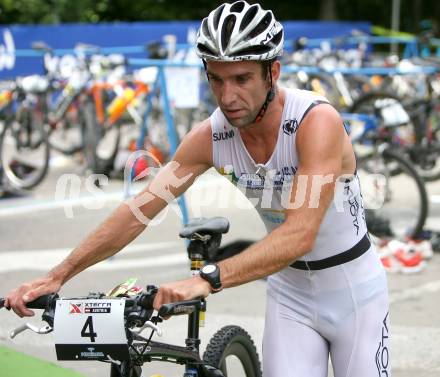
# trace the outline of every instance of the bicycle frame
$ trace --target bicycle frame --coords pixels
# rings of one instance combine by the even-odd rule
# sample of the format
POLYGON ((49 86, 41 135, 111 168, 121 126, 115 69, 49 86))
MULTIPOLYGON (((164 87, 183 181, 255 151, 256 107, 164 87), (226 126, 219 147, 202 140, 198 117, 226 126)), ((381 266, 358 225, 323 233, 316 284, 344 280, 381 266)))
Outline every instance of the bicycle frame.
POLYGON ((98 122, 106 127, 110 127, 120 120, 125 111, 129 112, 136 124, 141 123, 141 116, 137 113, 133 111, 133 102, 137 100, 143 100, 144 97, 149 94, 149 86, 139 81, 133 81, 134 86, 132 87, 123 81, 113 84, 102 82, 93 82, 90 89, 94 102, 96 110, 96 114, 98 122), (103 94, 106 90, 116 94, 116 95, 106 109, 103 99, 103 94))
POLYGON ((188 314, 188 330, 187 337, 185 341, 186 347, 142 339, 139 341, 134 340, 130 348, 131 357, 135 365, 141 365, 146 362, 157 361, 162 361, 185 365, 185 376, 203 377, 204 373, 201 369, 203 362, 200 357, 200 352, 199 348, 200 344, 199 333, 201 313, 206 310, 206 304, 205 300, 201 299, 169 304, 163 307, 168 307, 168 312, 162 315, 171 315, 188 314), (184 312, 190 312, 189 314, 184 312))

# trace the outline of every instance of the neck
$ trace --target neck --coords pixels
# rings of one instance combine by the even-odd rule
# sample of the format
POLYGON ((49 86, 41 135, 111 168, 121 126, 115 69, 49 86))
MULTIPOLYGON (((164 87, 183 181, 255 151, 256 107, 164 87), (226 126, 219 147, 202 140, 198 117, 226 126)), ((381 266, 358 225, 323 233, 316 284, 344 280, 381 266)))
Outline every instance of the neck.
POLYGON ((259 122, 255 122, 245 127, 239 129, 239 131, 242 136, 249 137, 253 139, 257 139, 266 137, 274 132, 278 132, 279 127, 281 120, 285 99, 285 94, 283 90, 279 90, 279 88, 276 88, 275 95, 274 99, 270 102, 265 114, 263 118, 259 122))

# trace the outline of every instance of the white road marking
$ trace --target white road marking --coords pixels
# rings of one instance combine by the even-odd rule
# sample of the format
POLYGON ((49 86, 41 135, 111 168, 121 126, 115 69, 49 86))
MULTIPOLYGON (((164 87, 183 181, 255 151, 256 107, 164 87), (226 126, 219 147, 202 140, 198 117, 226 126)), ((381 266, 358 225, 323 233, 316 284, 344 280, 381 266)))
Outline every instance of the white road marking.
POLYGON ((430 202, 438 204, 439 202, 440 204, 440 195, 431 195, 429 198, 430 202))
POLYGON ((6 216, 17 215, 39 211, 46 210, 61 209, 59 208, 82 206, 87 205, 91 200, 100 201, 123 201, 123 195, 120 191, 116 193, 109 193, 97 195, 96 197, 90 196, 86 196, 78 198, 61 200, 55 200, 36 203, 20 204, 10 207, 0 208, 0 216, 6 216))
MULTIPOLYGON (((183 241, 181 242, 166 242, 128 245, 123 251, 124 255, 128 255, 135 252, 143 251, 147 254, 149 250, 181 250, 180 252, 157 256, 151 256, 131 258, 120 258, 118 255, 91 267, 89 269, 100 271, 127 269, 132 269, 138 267, 163 267, 168 265, 185 264, 188 260, 183 241)), ((37 271, 47 271, 54 266, 59 263, 71 252, 73 248, 66 249, 37 250, 19 251, 10 251, 0 252, 0 273, 7 272, 28 270, 37 271)))
MULTIPOLYGON (((124 196, 123 189, 113 192, 100 192, 93 195, 85 195, 80 197, 61 200, 50 200, 35 202, 39 199, 23 199, 24 204, 20 204, 21 200, 13 199, 12 200, 15 204, 8 206, 7 205, 9 199, 5 199, 6 204, 2 209, 0 206, 0 217, 5 216, 11 216, 45 210, 50 210, 66 208, 71 208, 81 206, 87 207, 91 202, 95 206, 97 202, 102 203, 102 207, 111 202, 117 201, 121 202, 126 199, 124 196)), ((192 197, 196 198, 201 191, 206 189, 217 188, 222 183, 227 185, 229 189, 235 189, 232 185, 228 184, 225 178, 213 176, 212 177, 200 179, 189 191, 192 197)), ((146 185, 140 183, 134 185, 130 191, 132 195, 139 193, 146 185)), ((177 203, 174 202, 170 205, 177 206, 177 203)))
MULTIPOLYGON (((123 249, 123 254, 118 254, 110 259, 101 262, 89 268, 98 271, 105 271, 118 270, 148 267, 164 267, 174 265, 185 265, 188 261, 183 242, 169 241, 171 242, 165 242, 138 244, 130 245, 123 249), (177 250, 178 252, 167 253, 166 255, 154 256, 148 255, 141 257, 137 254, 135 258, 121 257, 122 256, 128 256, 132 253, 145 251, 147 255, 150 250, 177 250)), ((47 271, 55 265, 59 263, 71 252, 72 248, 64 249, 38 250, 16 251, 10 251, 0 252, 0 273, 7 272, 28 270, 41 271, 47 271)), ((403 301, 418 298, 422 295, 428 293, 435 293, 440 291, 440 280, 436 280, 419 286, 406 289, 402 291, 390 293, 390 303, 392 304, 403 301)))
POLYGON ((419 286, 407 289, 394 293, 390 294, 390 304, 411 299, 420 298, 421 295, 427 293, 435 293, 440 291, 440 280, 436 280, 419 286))

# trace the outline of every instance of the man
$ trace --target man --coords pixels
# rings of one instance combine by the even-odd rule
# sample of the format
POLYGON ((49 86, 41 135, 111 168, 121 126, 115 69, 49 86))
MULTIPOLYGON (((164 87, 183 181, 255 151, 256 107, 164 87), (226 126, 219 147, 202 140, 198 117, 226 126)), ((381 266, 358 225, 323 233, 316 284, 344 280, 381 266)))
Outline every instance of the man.
POLYGON ((265 377, 327 377, 328 356, 331 356, 335 377, 389 375, 388 301, 386 279, 382 266, 368 238, 363 212, 354 154, 339 115, 324 99, 306 91, 277 88, 281 67, 276 58, 282 53, 283 29, 271 12, 241 0, 231 4, 223 4, 202 21, 197 40, 197 52, 203 60, 210 85, 219 107, 211 116, 192 130, 181 143, 171 163, 162 169, 146 189, 128 203, 123 204, 61 263, 44 277, 22 285, 9 294, 6 302, 19 316, 33 315, 24 304, 43 294, 58 291, 66 281, 89 266, 113 255, 143 231, 145 227, 129 208, 135 208, 150 220, 162 210, 169 200, 183 193, 197 177, 213 165, 221 174, 230 174, 234 183, 246 189, 246 194, 252 199, 268 230, 266 237, 241 253, 206 269, 202 275, 161 286, 154 303, 156 309, 164 303, 193 298, 269 276, 266 323, 263 347, 263 368, 265 377))

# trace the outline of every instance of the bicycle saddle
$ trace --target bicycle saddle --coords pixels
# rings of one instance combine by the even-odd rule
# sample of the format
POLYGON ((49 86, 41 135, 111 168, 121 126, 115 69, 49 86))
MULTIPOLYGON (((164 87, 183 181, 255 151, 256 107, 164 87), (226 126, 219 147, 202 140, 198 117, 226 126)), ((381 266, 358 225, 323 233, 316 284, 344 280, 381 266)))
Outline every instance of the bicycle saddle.
POLYGON ((213 235, 227 233, 229 229, 229 222, 226 218, 222 217, 214 217, 210 218, 195 218, 190 220, 179 233, 180 238, 187 238, 191 239, 195 233, 202 234, 208 234, 213 235))

